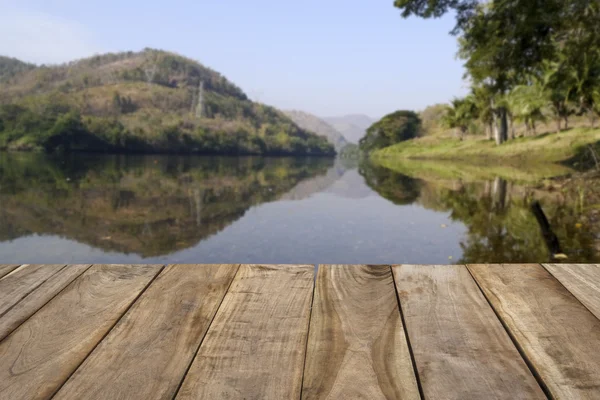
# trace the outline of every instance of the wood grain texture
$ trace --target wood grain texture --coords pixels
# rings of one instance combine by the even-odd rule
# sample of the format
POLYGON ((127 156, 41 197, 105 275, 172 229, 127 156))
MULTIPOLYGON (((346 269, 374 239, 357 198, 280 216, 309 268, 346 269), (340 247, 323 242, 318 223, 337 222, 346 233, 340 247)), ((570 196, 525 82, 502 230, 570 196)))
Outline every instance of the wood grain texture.
POLYGON ((276 266, 242 265, 213 321, 176 399, 299 399, 311 302, 313 292, 314 266, 276 266))
POLYGON ((302 392, 302 399, 421 399, 399 311, 392 273, 390 266, 340 265, 320 265, 318 273, 312 310, 302 392))
POLYGON ((171 265, 166 268, 61 389, 53 399, 172 399, 176 392, 237 270, 239 265, 171 265))
POLYGON ((596 264, 544 264, 544 267, 600 320, 600 265, 596 264))
POLYGON ((402 310, 425 398, 430 399, 546 399, 545 395, 516 348, 465 266, 425 266, 403 265, 393 267, 402 310))
POLYGON ((468 265, 469 268, 487 297, 543 381, 551 395, 558 399, 597 399, 600 392, 600 321, 575 298, 568 290, 540 265, 468 265))
POLYGON ((162 266, 140 266, 94 265, 0 343, 0 400, 46 399, 52 396, 104 336, 160 270, 162 266))
POLYGON ((0 318, 0 341, 15 329, 49 301, 58 293, 90 267, 89 263, 88 265, 70 265, 61 269, 45 281, 39 286, 11 308, 0 318))
POLYGON ((23 265, 20 269, 0 280, 0 318, 2 318, 6 312, 52 276, 66 266, 63 264, 61 265, 23 265))
POLYGON ((20 264, 2 264, 4 265, 0 265, 0 279, 1 279, 8 274, 20 266, 20 264))

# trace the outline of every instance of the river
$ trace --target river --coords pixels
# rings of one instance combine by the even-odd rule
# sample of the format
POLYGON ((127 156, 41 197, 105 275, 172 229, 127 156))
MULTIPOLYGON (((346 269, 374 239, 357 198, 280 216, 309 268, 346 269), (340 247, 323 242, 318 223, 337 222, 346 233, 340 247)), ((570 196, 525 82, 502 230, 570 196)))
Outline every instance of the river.
MULTIPOLYGON (((0 263, 293 263, 376 264, 399 263, 439 264, 490 262, 553 262, 553 252, 531 208, 532 202, 539 201, 563 253, 565 262, 597 262, 600 258, 600 228, 594 221, 596 205, 590 203, 583 187, 568 192, 553 189, 546 177, 538 178, 535 170, 520 169, 514 174, 483 168, 471 169, 449 164, 417 163, 407 167, 391 169, 369 163, 327 158, 197 157, 158 156, 92 155, 83 154, 55 157, 38 154, 0 154, 0 263)), ((566 173, 559 168, 555 174, 566 173)))

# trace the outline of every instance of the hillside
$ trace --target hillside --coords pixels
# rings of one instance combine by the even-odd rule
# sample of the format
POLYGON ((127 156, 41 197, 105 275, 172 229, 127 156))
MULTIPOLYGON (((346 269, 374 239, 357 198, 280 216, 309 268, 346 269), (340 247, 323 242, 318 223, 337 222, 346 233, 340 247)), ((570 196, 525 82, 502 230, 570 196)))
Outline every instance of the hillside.
POLYGON ((143 51, 101 55, 57 66, 30 67, 6 58, 0 59, 0 71, 9 71, 0 82, 0 149, 19 150, 53 150, 133 152, 240 154, 279 154, 334 155, 334 148, 325 139, 299 127, 276 108, 250 101, 243 91, 218 73, 192 60, 169 52, 147 49, 143 51))
POLYGON ((332 126, 346 138, 351 143, 357 144, 361 138, 365 135, 366 131, 372 124, 376 122, 375 120, 365 115, 355 114, 357 115, 350 115, 339 117, 328 117, 322 119, 332 126))
POLYGON ((28 71, 35 68, 35 65, 24 62, 17 59, 8 57, 0 56, 0 82, 9 80, 10 79, 19 73, 28 71))
POLYGON ((349 143, 344 136, 328 123, 321 119, 311 114, 305 112, 294 110, 286 110, 288 111, 283 111, 289 118, 301 128, 315 133, 327 139, 335 147, 336 151, 339 151, 349 143))

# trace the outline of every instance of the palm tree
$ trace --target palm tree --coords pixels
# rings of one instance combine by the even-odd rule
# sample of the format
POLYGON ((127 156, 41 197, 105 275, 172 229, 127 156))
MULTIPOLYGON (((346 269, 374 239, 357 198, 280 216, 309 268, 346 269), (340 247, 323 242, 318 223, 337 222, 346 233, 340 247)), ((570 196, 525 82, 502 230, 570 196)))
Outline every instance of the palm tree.
POLYGON ((447 109, 446 113, 442 119, 443 124, 450 129, 455 129, 458 136, 461 141, 468 130, 468 128, 470 123, 478 117, 476 102, 473 96, 470 95, 464 98, 457 98, 453 99, 447 109))
POLYGON ((549 94, 538 82, 531 85, 521 85, 514 88, 507 96, 507 100, 510 105, 512 113, 515 119, 524 123, 528 134, 536 134, 536 121, 545 121, 545 117, 543 113, 544 108, 548 105, 549 99, 549 94))

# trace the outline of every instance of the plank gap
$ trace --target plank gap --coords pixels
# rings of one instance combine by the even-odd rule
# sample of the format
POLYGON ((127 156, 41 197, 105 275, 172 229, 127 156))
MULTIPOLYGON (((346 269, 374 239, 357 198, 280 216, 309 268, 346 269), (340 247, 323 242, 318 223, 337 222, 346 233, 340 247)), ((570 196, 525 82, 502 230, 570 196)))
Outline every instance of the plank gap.
POLYGON ((395 275, 393 272, 392 265, 389 265, 390 271, 392 277, 396 298, 398 305, 398 309, 401 319, 405 336, 406 338, 408 348, 419 392, 419 394, 422 400, 425 400, 425 396, 415 358, 408 331, 406 322, 402 308, 402 306, 398 292, 398 288, 395 275))
MULTIPOLYGON (((93 266, 90 264, 79 273, 75 276, 60 289, 50 296, 48 299, 38 306, 34 306, 36 309, 31 314, 3 333, 3 326, 5 321, 0 321, 0 343, 16 330, 23 324, 25 323, 42 309, 56 297, 69 287, 71 283, 76 280, 93 266)), ((58 276, 59 272, 65 272, 71 265, 67 265, 52 276, 45 282, 17 303, 2 316, 8 318, 12 317, 9 312, 16 310, 15 309, 24 305, 26 301, 30 301, 33 293, 39 294, 40 291, 45 283, 50 281, 58 276)))
POLYGON ((303 398, 304 383, 305 375, 306 363, 308 354, 308 350, 310 333, 310 328, 313 312, 313 308, 316 288, 318 276, 319 265, 318 264, 314 266, 314 270, 313 289, 310 307, 309 309, 310 311, 308 320, 308 324, 306 338, 304 353, 304 359, 302 369, 302 376, 300 390, 300 395, 299 399, 303 398))
POLYGON ((115 321, 112 325, 97 342, 91 349, 88 354, 83 357, 79 363, 63 381, 60 385, 58 385, 54 391, 49 397, 50 399, 54 398, 56 394, 60 391, 62 387, 66 384, 85 361, 94 351, 103 340, 107 337, 117 324, 127 313, 138 300, 140 297, 157 278, 161 274, 165 267, 165 265, 162 265, 159 270, 137 295, 131 303, 127 306, 122 314, 117 318, 115 318, 115 321))
POLYGON ((532 362, 525 353, 524 350, 516 339, 507 325, 483 290, 480 284, 471 271, 468 265, 464 265, 482 294, 498 319, 522 358, 544 393, 549 400, 555 400, 549 389, 532 362))
MULTIPOLYGON (((36 283, 30 287, 28 291, 24 292, 21 297, 7 308, 0 313, 0 318, 4 317, 7 313, 19 303, 50 279, 65 268, 66 268, 66 265, 62 265, 62 268, 59 263, 57 266, 57 270, 52 273, 46 277, 40 280, 39 283, 36 283)), ((36 266, 30 264, 26 264, 17 269, 14 270, 9 274, 4 277, 7 278, 15 273, 23 267, 28 266, 36 266)), ((46 265, 37 265, 43 268, 46 265)), ((48 265, 47 268, 52 268, 52 265, 48 265)))
POLYGON ((172 397, 172 400, 176 398, 196 358, 211 326, 215 318, 218 314, 220 310, 224 300, 228 293, 239 272, 241 264, 238 264, 236 271, 227 288, 209 324, 204 335, 203 336, 198 345, 191 360, 188 365, 172 397))

